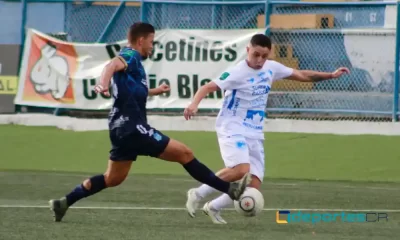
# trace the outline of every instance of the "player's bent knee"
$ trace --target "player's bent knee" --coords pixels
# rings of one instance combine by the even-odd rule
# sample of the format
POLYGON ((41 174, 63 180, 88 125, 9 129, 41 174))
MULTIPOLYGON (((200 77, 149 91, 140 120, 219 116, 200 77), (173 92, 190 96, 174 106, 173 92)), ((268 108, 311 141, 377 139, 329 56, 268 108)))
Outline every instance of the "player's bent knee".
POLYGON ((240 164, 234 167, 233 169, 235 172, 238 179, 242 178, 244 175, 250 171, 250 164, 244 163, 245 164, 240 164))
POLYGON ((120 185, 126 178, 130 170, 132 163, 132 161, 115 161, 109 160, 108 164, 108 168, 104 174, 105 182, 107 187, 114 187, 120 185))
POLYGON ((185 164, 189 162, 194 159, 194 155, 192 150, 185 145, 182 150, 182 157, 179 162, 182 164, 185 164))
POLYGON ((171 139, 163 153, 159 156, 159 158, 165 160, 174 162, 178 162, 182 164, 185 164, 189 162, 194 159, 194 155, 192 150, 184 144, 175 140, 171 139))
POLYGON ((119 185, 126 179, 126 175, 116 174, 110 174, 106 173, 105 175, 104 173, 105 178, 105 182, 107 187, 114 187, 119 185))
POLYGON ((262 182, 257 176, 253 175, 252 174, 252 179, 249 185, 247 186, 252 187, 258 189, 262 188, 261 187, 262 182))

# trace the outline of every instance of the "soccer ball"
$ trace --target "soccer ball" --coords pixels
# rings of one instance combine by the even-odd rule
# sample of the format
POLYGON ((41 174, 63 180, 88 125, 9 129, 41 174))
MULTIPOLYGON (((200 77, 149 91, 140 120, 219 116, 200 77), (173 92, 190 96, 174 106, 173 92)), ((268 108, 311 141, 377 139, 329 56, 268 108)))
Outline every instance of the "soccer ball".
POLYGON ((250 217, 258 215, 261 212, 264 207, 264 200, 263 196, 261 192, 255 188, 249 187, 248 186, 240 198, 239 201, 234 201, 234 206, 236 211, 240 214, 247 217, 250 217))

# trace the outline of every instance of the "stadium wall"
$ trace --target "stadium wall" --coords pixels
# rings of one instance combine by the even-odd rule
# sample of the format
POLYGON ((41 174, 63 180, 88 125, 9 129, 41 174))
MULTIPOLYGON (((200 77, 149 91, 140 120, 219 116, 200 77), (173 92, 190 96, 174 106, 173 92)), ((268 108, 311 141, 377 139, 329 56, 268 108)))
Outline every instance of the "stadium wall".
POLYGON ((17 92, 17 83, 18 63, 19 59, 20 45, 12 44, 0 44, 0 113, 11 113, 15 111, 14 101, 15 95, 17 92))
MULTIPOLYGON (((391 136, 400 135, 400 123, 364 122, 340 121, 333 122, 331 121, 316 121, 312 122, 303 120, 271 119, 264 122, 264 132, 280 132, 326 134, 347 135, 382 135, 391 136)), ((83 119, 42 114, 14 114, 10 115, 0 115, 0 124, 9 124, 29 126, 52 126, 60 129, 74 131, 93 131, 108 130, 108 123, 106 119, 83 119)), ((186 121, 183 116, 149 116, 148 119, 150 125, 161 131, 200 131, 215 132, 215 117, 196 117, 189 121, 186 121)))

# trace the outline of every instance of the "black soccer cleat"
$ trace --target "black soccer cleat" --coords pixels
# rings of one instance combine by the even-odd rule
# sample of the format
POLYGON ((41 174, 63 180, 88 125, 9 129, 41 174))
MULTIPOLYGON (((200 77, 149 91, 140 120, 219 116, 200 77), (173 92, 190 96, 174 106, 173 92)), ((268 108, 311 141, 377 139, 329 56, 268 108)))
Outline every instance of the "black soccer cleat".
POLYGON ((234 182, 230 183, 230 187, 228 191, 228 195, 229 195, 231 199, 235 200, 239 200, 241 195, 243 194, 248 184, 250 184, 252 178, 250 173, 246 173, 246 175, 238 182, 234 182))
POLYGON ((53 199, 49 201, 50 208, 54 213, 54 218, 55 222, 60 222, 66 213, 66 212, 68 209, 68 205, 66 199, 67 198, 61 198, 63 199, 55 200, 53 199))

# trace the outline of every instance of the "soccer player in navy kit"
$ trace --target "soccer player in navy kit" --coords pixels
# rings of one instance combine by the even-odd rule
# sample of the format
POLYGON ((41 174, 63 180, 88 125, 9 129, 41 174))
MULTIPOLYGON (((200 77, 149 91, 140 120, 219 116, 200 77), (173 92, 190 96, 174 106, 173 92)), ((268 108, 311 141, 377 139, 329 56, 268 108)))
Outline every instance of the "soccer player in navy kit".
POLYGON ((69 207, 79 200, 97 193, 108 187, 113 187, 122 183, 129 173, 132 163, 139 156, 149 156, 168 161, 180 163, 193 178, 229 195, 232 199, 238 200, 251 180, 251 174, 245 175, 239 182, 231 183, 221 180, 208 168, 197 160, 190 149, 182 143, 168 137, 152 127, 147 123, 146 112, 146 102, 148 96, 157 95, 169 91, 169 86, 163 85, 154 89, 148 89, 145 71, 141 62, 149 56, 153 49, 153 43, 155 30, 151 24, 138 22, 132 25, 128 33, 128 46, 121 50, 119 56, 111 60, 105 67, 101 75, 100 82, 95 88, 96 92, 109 95, 109 88, 112 77, 113 79, 112 88, 114 103, 109 115, 109 133, 112 146, 108 163, 108 168, 104 174, 97 175, 85 180, 68 194, 60 199, 49 200, 50 207, 54 214, 55 221, 61 221, 69 207))

